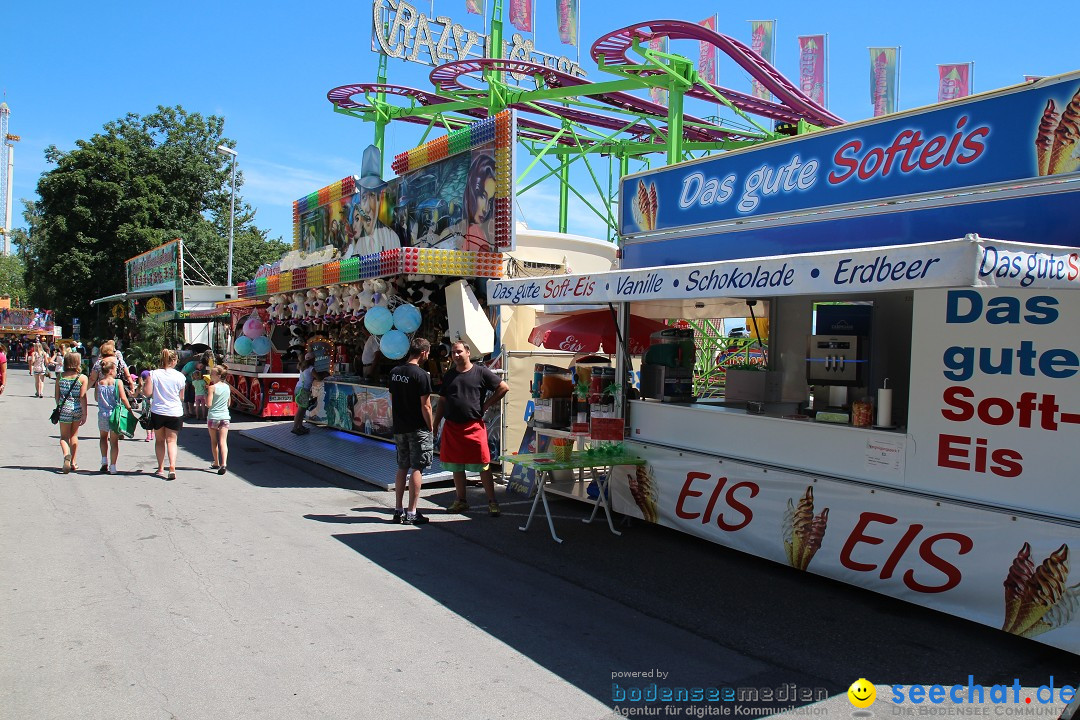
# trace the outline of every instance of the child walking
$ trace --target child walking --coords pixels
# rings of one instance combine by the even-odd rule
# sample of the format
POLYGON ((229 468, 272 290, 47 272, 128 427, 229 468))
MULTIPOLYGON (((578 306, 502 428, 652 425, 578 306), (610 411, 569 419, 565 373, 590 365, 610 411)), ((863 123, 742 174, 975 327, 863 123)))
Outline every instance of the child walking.
POLYGON ((76 352, 69 352, 64 356, 63 373, 57 378, 55 386, 55 400, 59 411, 60 446, 64 457, 63 472, 68 473, 79 468, 76 463, 76 455, 78 447, 78 430, 87 419, 87 401, 86 394, 88 378, 81 373, 81 356, 76 352))
POLYGON ((117 365, 115 358, 107 357, 100 362, 100 377, 95 389, 98 406, 98 414, 99 446, 101 454, 101 466, 99 472, 115 475, 118 456, 120 433, 111 430, 109 423, 111 413, 118 403, 130 410, 132 409, 122 382, 117 381, 116 375, 117 365))
MULTIPOLYGON (((150 411, 151 398, 144 396, 140 391, 139 395, 140 399, 140 404, 139 415, 148 415, 150 411)), ((155 434, 153 428, 151 427, 146 430, 145 442, 153 442, 155 439, 155 434)), ((151 374, 149 370, 143 370, 140 374, 141 385, 145 385, 151 374)))
POLYGON ((207 395, 206 367, 203 362, 199 362, 189 377, 194 388, 195 397, 194 406, 197 420, 207 419, 208 396, 207 395))
POLYGON ((231 393, 231 387, 225 381, 228 369, 225 364, 216 364, 210 370, 207 394, 208 407, 207 412, 207 426, 210 437, 213 460, 211 468, 217 470, 218 475, 224 475, 227 470, 227 458, 228 454, 227 439, 230 421, 229 404, 231 393))

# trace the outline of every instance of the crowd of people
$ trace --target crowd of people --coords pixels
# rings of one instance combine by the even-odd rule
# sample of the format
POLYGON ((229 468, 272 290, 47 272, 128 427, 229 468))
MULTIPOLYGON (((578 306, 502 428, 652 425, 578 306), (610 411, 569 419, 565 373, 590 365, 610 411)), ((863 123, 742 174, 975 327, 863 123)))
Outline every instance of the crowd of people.
MULTIPOLYGON (((156 475, 171 481, 176 478, 177 441, 186 417, 206 422, 211 447, 212 469, 222 476, 227 472, 231 390, 227 381, 228 367, 214 362, 213 353, 189 354, 179 371, 180 354, 174 349, 162 349, 157 367, 135 374, 111 339, 94 348, 89 373, 84 374, 83 354, 74 347, 51 347, 39 342, 12 347, 12 358, 25 358, 30 373, 35 376, 35 397, 43 397, 46 375, 54 374, 54 420, 59 426, 63 473, 77 472, 78 432, 88 418, 88 394, 93 389, 96 403, 101 474, 116 474, 121 439, 125 436, 114 420, 118 405, 136 417, 146 432, 145 441, 155 443, 156 475)), ((396 447, 395 508, 391 522, 414 525, 429 521, 417 508, 423 473, 433 462, 435 431, 443 420, 439 454, 442 466, 453 473, 456 498, 446 511, 460 514, 470 509, 466 497, 466 471, 479 473, 491 516, 501 515, 495 494, 485 415, 509 390, 508 384, 483 365, 472 363, 470 345, 459 341, 450 346, 454 367, 444 375, 438 405, 433 411, 431 377, 423 367, 432 349, 427 339, 414 338, 404 362, 393 369, 389 385, 396 447), (403 502, 408 488, 408 503, 403 502)), ((298 408, 291 431, 299 436, 310 433, 303 421, 312 384, 327 374, 318 370, 315 355, 304 355, 295 397, 298 408)), ((0 343, 0 395, 5 391, 8 370, 7 348, 0 343)))
POLYGON ((222 363, 214 363, 213 353, 191 354, 181 371, 176 369, 179 357, 176 350, 162 349, 157 367, 135 374, 112 339, 88 349, 81 343, 54 345, 39 341, 25 342, 17 339, 10 347, 0 342, 0 395, 6 390, 10 362, 26 362, 28 372, 34 377, 34 397, 45 398, 47 379, 54 379, 51 395, 55 403, 52 421, 58 425, 63 474, 78 471, 79 431, 89 418, 89 397, 92 390, 96 402, 98 438, 101 458, 99 473, 116 474, 121 441, 131 429, 118 426, 116 408, 120 406, 135 417, 145 430, 145 442, 154 442, 158 476, 173 481, 176 477, 177 439, 186 418, 206 421, 213 461, 210 468, 223 476, 227 471, 230 389, 227 382, 228 368, 222 363))

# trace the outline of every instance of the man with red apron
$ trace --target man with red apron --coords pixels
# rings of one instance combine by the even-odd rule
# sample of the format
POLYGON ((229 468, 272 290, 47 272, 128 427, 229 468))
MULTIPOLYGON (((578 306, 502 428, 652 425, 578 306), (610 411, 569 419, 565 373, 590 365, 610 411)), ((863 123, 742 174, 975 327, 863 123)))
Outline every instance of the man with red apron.
POLYGON ((448 508, 449 513, 464 513, 469 507, 466 497, 466 471, 479 472, 487 498, 489 514, 494 517, 501 514, 494 492, 493 475, 489 467, 491 461, 486 426, 482 419, 486 411, 497 404, 510 388, 491 369, 471 363, 469 344, 459 341, 452 345, 451 354, 455 366, 444 376, 438 405, 434 417, 433 427, 438 428, 440 420, 445 419, 440 446, 440 462, 444 469, 452 471, 457 498, 448 508))

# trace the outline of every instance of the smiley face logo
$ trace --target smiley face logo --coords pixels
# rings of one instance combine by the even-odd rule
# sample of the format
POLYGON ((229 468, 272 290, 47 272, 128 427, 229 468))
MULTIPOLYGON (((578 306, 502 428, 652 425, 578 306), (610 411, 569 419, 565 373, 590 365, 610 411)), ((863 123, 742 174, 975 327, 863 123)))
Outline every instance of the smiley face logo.
POLYGON ((849 687, 848 692, 848 698, 852 705, 858 708, 867 708, 875 702, 876 698, 876 687, 864 678, 860 678, 849 687))

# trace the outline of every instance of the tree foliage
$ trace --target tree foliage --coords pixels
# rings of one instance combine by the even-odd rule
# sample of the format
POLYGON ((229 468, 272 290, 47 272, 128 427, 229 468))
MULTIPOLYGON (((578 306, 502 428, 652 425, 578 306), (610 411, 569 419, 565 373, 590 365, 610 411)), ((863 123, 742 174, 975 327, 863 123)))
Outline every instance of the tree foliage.
MULTIPOLYGON (((182 238, 193 277, 217 284, 225 283, 230 192, 230 159, 215 152, 216 146, 234 144, 223 136, 223 118, 186 112, 182 107, 161 107, 145 117, 132 113, 105 125, 103 131, 77 143, 69 153, 49 145, 45 158, 57 167, 43 174, 38 183, 39 202, 25 202, 29 237, 21 249, 30 297, 36 306, 53 308, 64 323, 81 316, 85 332, 105 333, 105 313, 91 312, 89 300, 125 291, 124 261, 173 239, 182 238), (206 278, 196 271, 203 267, 206 278)), ((235 227, 234 280, 251 277, 259 264, 278 258, 286 249, 284 242, 266 240, 267 232, 254 226, 254 212, 238 195, 244 179, 238 169, 235 227)))
MULTIPOLYGON (((16 255, 6 256, 0 255, 0 296, 10 296, 12 307, 24 307, 29 305, 25 281, 25 267, 21 258, 16 255)), ((21 231, 15 230, 12 238, 21 231)))

